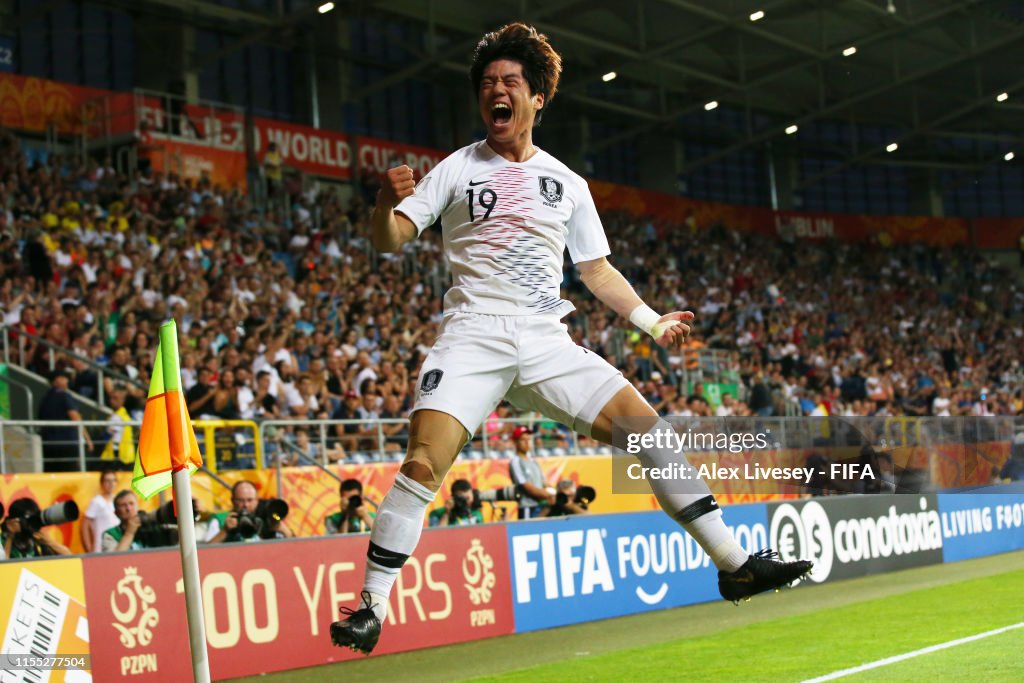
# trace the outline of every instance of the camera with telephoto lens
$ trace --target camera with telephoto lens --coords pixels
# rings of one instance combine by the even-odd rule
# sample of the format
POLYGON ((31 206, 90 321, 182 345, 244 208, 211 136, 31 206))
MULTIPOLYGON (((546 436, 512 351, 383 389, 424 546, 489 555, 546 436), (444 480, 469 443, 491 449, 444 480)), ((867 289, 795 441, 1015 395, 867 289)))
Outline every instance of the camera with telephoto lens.
MULTIPOLYGON (((591 486, 582 485, 577 488, 572 500, 572 502, 587 511, 590 503, 596 498, 596 490, 591 486)), ((550 516, 561 516, 571 513, 566 508, 570 501, 568 495, 564 492, 560 490, 556 493, 555 501, 551 509, 550 516)))
POLYGON ((580 505, 586 510, 591 502, 596 499, 596 490, 591 486, 584 485, 578 487, 574 498, 574 502, 580 505))
MULTIPOLYGON (((145 547, 159 547, 179 544, 179 535, 176 511, 173 501, 168 501, 151 513, 139 511, 140 526, 135 536, 136 540, 145 547)), ((199 521, 199 515, 195 515, 195 521, 199 521)), ((193 510, 197 509, 193 500, 193 510)))
POLYGON ((477 492, 476 498, 480 501, 491 502, 516 502, 526 494, 523 485, 510 485, 477 492))
MULTIPOLYGON (((76 521, 79 517, 79 508, 73 500, 55 503, 45 509, 27 512, 18 516, 21 522, 21 529, 20 536, 24 538, 31 537, 34 533, 38 532, 45 526, 62 524, 76 521)), ((12 505, 12 514, 16 506, 12 505)))
POLYGON ((480 510, 482 506, 482 502, 480 492, 477 488, 471 489, 472 495, 471 501, 461 496, 455 496, 454 501, 454 510, 459 516, 467 516, 471 511, 480 510))
POLYGON ((478 510, 482 507, 482 503, 479 490, 474 488, 472 491, 472 500, 467 500, 463 497, 458 495, 454 496, 453 509, 453 513, 458 517, 463 517, 468 516, 473 510, 478 510))
POLYGON ((237 532, 241 538, 247 540, 257 536, 263 539, 276 538, 276 532, 272 528, 275 522, 279 522, 287 516, 289 509, 287 502, 281 499, 260 499, 255 512, 243 511, 238 512, 238 521, 237 532))
POLYGON ((361 495, 356 494, 349 497, 347 505, 349 513, 354 513, 357 509, 363 505, 364 503, 363 499, 361 495))

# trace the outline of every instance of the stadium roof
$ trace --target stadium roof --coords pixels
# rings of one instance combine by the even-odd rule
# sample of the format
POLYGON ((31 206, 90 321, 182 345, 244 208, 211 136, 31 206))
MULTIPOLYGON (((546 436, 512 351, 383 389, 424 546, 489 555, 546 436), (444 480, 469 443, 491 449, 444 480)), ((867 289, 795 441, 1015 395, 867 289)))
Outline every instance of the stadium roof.
MULTIPOLYGON (((827 174, 852 165, 879 161, 931 168, 976 168, 992 162, 970 140, 1012 144, 1024 143, 1024 91, 1024 1, 1020 0, 396 0, 338 0, 337 9, 342 14, 399 19, 422 29, 425 48, 402 42, 401 48, 418 56, 379 81, 348 94, 355 102, 407 78, 466 79, 466 58, 482 33, 519 17, 550 35, 566 60, 559 98, 568 114, 606 123, 614 132, 588 143, 594 152, 650 131, 685 139, 700 127, 700 139, 714 141, 714 151, 688 158, 682 171, 689 171, 736 152, 786 135, 786 128, 824 120, 891 130, 886 140, 862 140, 851 133, 823 152, 835 159, 827 174), (740 125, 705 127, 701 118, 710 102, 738 113, 740 125), (899 143, 899 155, 885 153, 890 142, 899 143)), ((257 40, 276 40, 274 28, 293 24, 296 18, 255 11, 244 0, 227 7, 203 0, 135 0, 134 9, 179 7, 197 20, 216 18, 222 30, 238 30, 240 46, 257 40)), ((334 54, 362 60, 348 51, 334 48, 334 54)), ((307 12, 320 3, 309 0, 307 12)))

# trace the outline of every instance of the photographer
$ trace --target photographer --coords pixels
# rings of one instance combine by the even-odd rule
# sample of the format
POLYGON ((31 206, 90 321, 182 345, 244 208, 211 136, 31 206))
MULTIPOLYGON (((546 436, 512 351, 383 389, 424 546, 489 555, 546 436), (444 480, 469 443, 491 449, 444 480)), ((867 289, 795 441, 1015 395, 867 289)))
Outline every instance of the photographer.
POLYGON ((374 515, 368 510, 363 497, 363 488, 361 482, 355 479, 347 479, 340 484, 341 510, 328 516, 325 521, 326 534, 347 533, 360 533, 372 530, 374 515))
POLYGON ((262 500, 258 498, 256 486, 251 482, 244 480, 235 483, 232 489, 232 511, 215 515, 220 525, 220 530, 210 539, 209 543, 253 542, 278 538, 289 538, 295 535, 283 521, 288 511, 287 503, 278 499, 262 500))
POLYGON ((23 497, 12 502, 3 523, 2 538, 3 554, 8 559, 72 554, 68 547, 42 534, 40 521, 41 511, 36 501, 23 497))
POLYGON ((114 499, 114 512, 120 523, 116 526, 106 529, 101 536, 100 549, 103 552, 122 551, 161 547, 172 545, 177 542, 176 533, 172 533, 156 518, 138 510, 138 498, 134 492, 126 489, 119 492, 114 499))
POLYGON ((554 504, 543 511, 541 516, 550 517, 564 516, 580 514, 586 514, 590 503, 596 498, 596 493, 593 487, 587 486, 578 487, 574 481, 568 479, 559 481, 554 504))
POLYGON ((517 426, 512 435, 516 453, 509 463, 510 476, 519 493, 518 504, 518 516, 520 520, 540 517, 544 507, 555 502, 555 496, 547 491, 543 472, 537 462, 531 458, 532 432, 527 426, 517 426))
POLYGON ((467 525, 484 523, 480 501, 468 479, 458 479, 451 484, 451 496, 445 501, 445 505, 430 512, 428 519, 429 526, 467 525))

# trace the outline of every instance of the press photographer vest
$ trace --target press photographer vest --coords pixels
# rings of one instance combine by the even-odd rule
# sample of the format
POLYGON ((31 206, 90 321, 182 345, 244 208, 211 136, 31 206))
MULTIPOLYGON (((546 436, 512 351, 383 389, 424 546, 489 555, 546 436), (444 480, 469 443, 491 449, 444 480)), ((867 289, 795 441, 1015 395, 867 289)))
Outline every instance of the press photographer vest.
MULTIPOLYGON (((124 531, 120 525, 106 530, 103 534, 103 536, 109 536, 114 539, 115 545, 121 541, 124 535, 124 531)), ((147 547, 139 542, 135 537, 133 540, 129 548, 132 550, 143 549, 147 547)))
POLYGON ((216 519, 219 524, 219 528, 225 530, 226 533, 224 541, 228 543, 237 542, 257 542, 261 540, 259 533, 248 538, 243 538, 240 534, 237 529, 233 530, 227 530, 225 525, 227 517, 232 511, 225 511, 212 514, 210 519, 216 519))
MULTIPOLYGON (((27 547, 22 548, 17 546, 16 542, 12 543, 8 559, 48 556, 53 554, 49 552, 37 541, 33 538, 31 544, 27 547)), ((0 536, 0 551, 6 545, 8 534, 3 532, 0 536)), ((1 557, 3 552, 0 552, 1 557)))
MULTIPOLYGON (((339 512, 329 515, 325 520, 325 526, 328 534, 341 532, 348 533, 358 533, 370 531, 370 529, 359 517, 351 517, 348 521, 346 528, 342 529, 344 518, 343 512, 339 512)), ((375 517, 374 513, 370 513, 371 518, 375 517)))

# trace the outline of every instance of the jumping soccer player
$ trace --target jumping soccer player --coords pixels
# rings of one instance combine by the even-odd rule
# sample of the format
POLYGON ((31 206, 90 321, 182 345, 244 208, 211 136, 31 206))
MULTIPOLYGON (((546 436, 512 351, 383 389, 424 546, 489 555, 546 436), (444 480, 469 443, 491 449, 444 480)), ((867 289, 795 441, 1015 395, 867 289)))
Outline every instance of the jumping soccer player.
MULTIPOLYGON (((516 22, 484 36, 475 49, 470 75, 487 133, 487 140, 464 147, 442 161, 416 184, 408 166, 389 169, 372 216, 372 242, 381 251, 394 253, 441 217, 445 247, 454 280, 444 299, 445 318, 440 335, 420 370, 417 397, 411 420, 407 455, 390 491, 380 505, 370 539, 361 606, 341 609, 347 618, 330 625, 333 643, 369 654, 378 641, 393 583, 420 539, 425 512, 462 447, 503 397, 524 410, 535 410, 610 445, 615 417, 643 417, 646 431, 670 428, 613 365, 573 342, 559 319, 575 309, 559 295, 565 247, 593 295, 666 347, 679 346, 688 335, 692 312, 656 313, 643 302, 622 275, 607 260, 609 246, 586 181, 532 143, 532 130, 556 93, 562 59, 535 29, 516 22)), ((810 571, 811 562, 781 563, 766 553, 748 555, 731 536, 713 495, 702 480, 682 494, 658 479, 651 483, 661 507, 696 539, 718 568, 720 594, 733 601, 788 584, 810 571)), ((640 453, 642 465, 657 467, 686 459, 669 448, 652 448, 640 453)))

